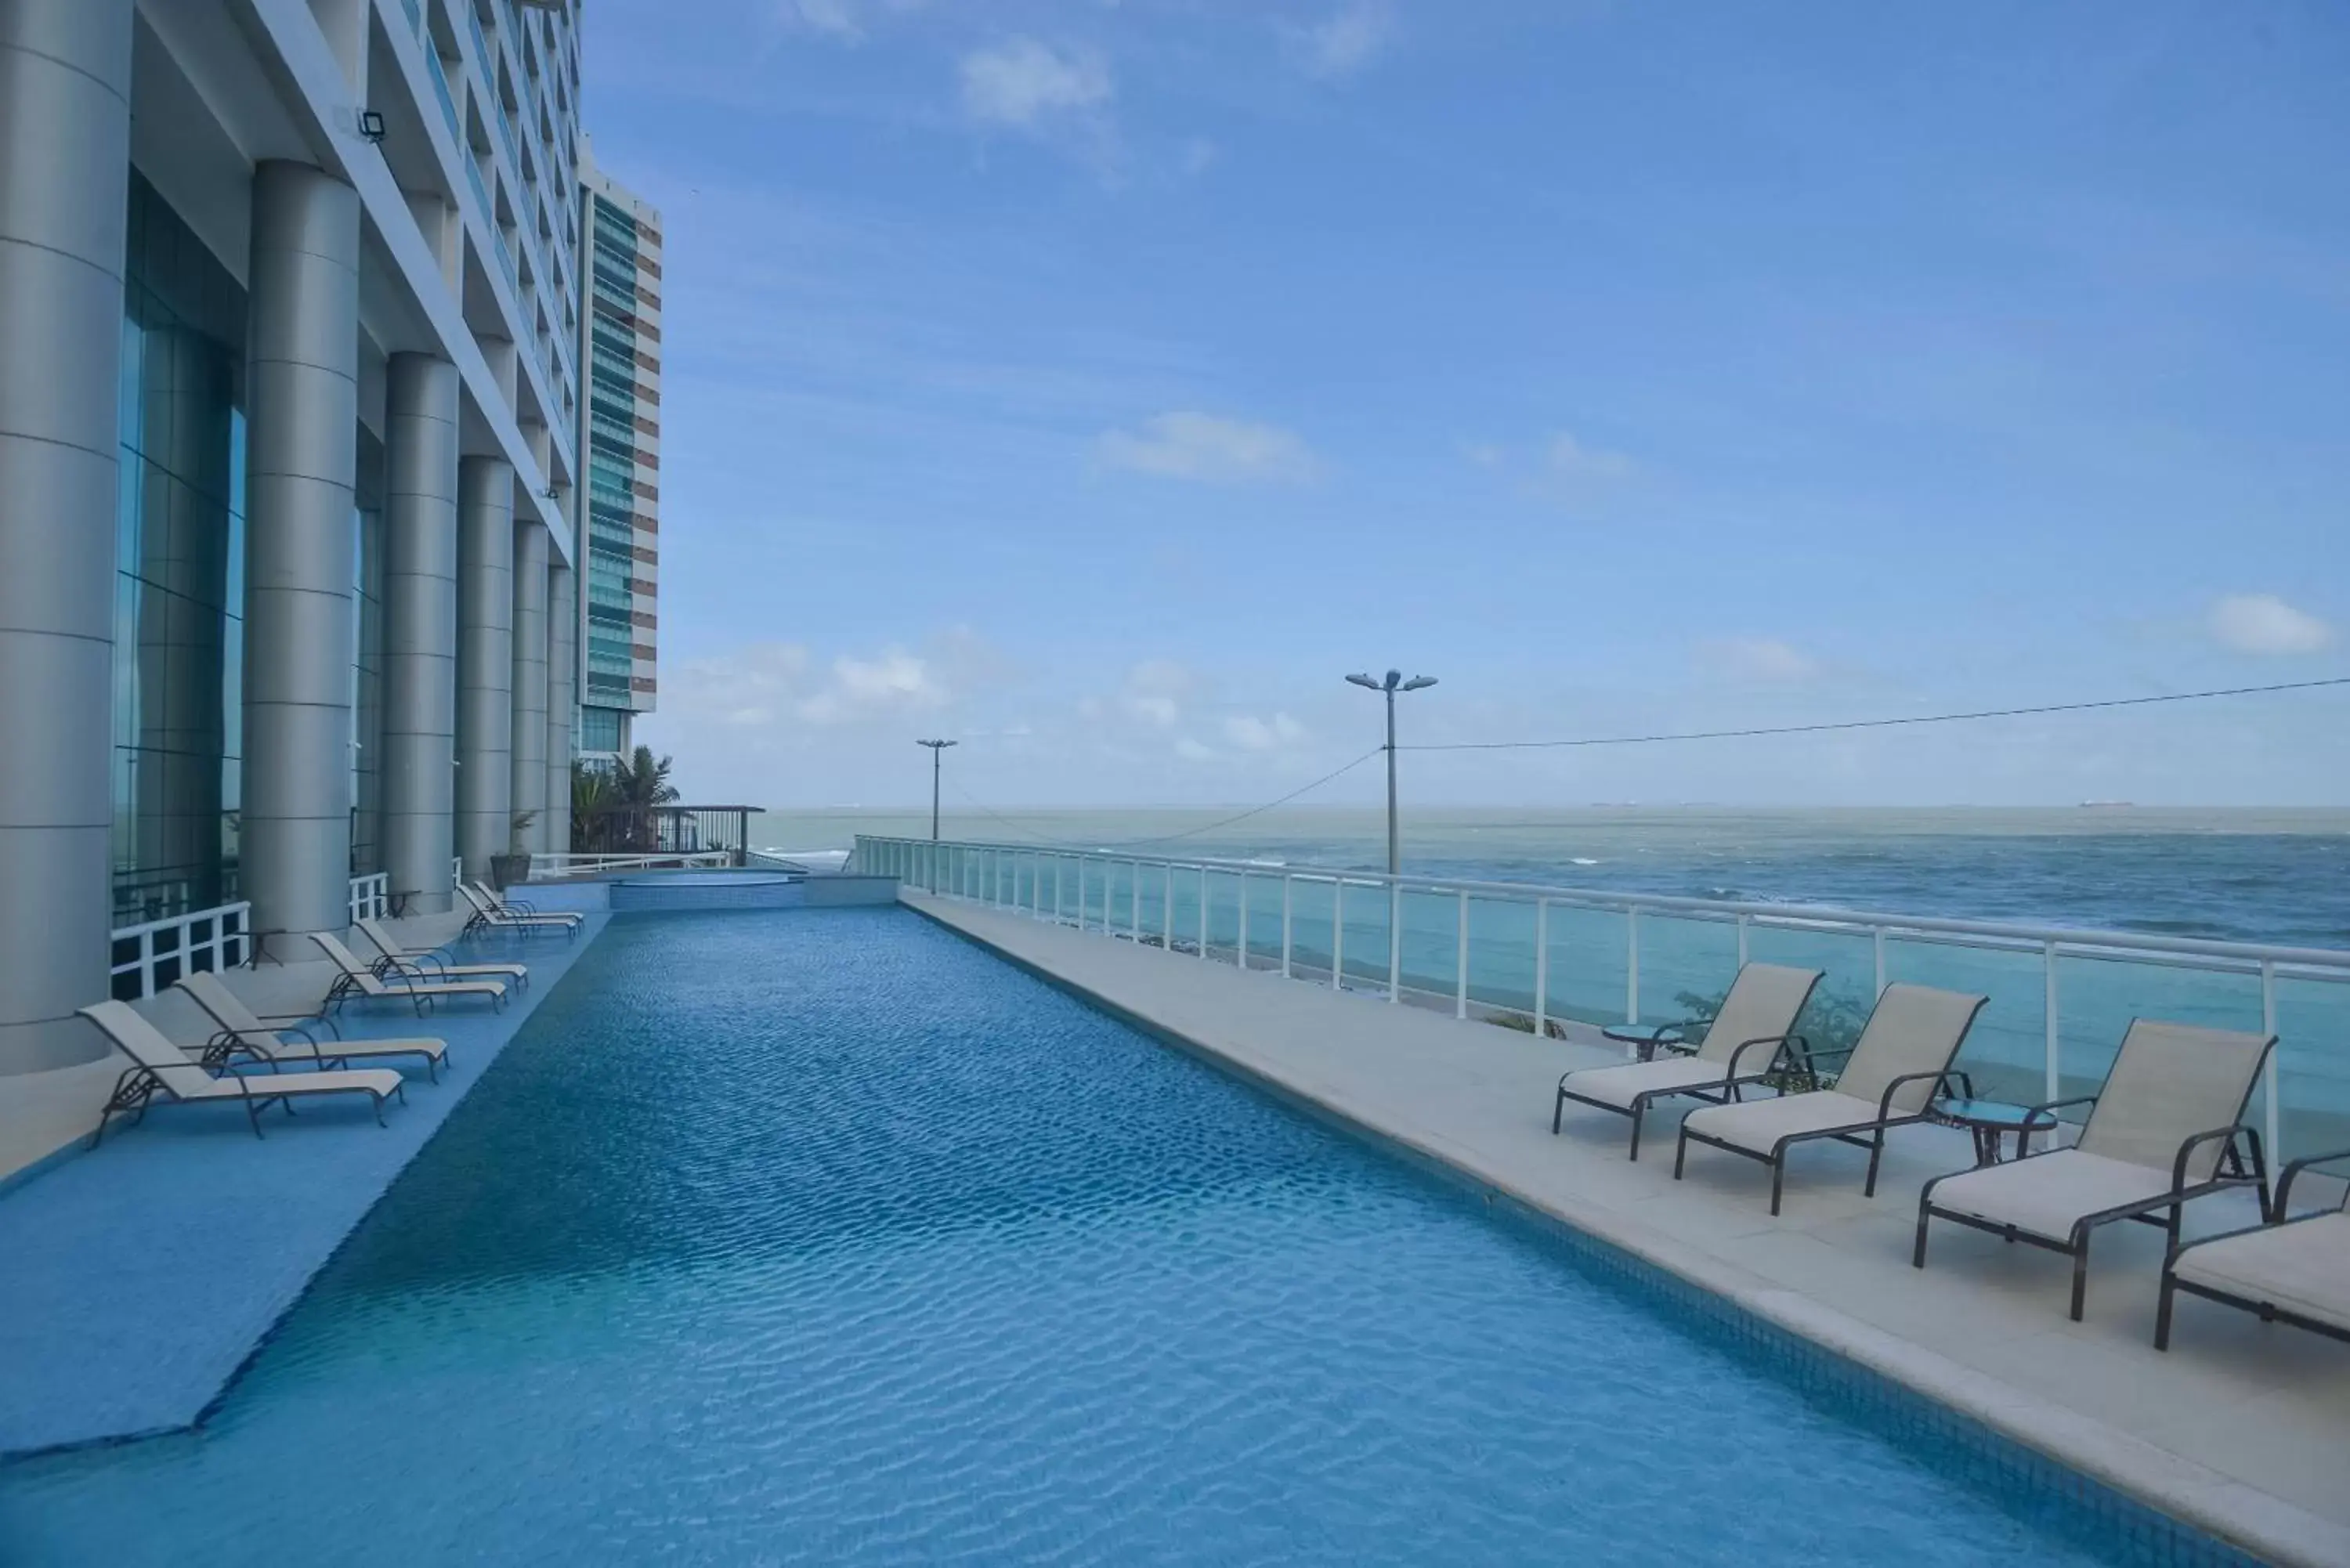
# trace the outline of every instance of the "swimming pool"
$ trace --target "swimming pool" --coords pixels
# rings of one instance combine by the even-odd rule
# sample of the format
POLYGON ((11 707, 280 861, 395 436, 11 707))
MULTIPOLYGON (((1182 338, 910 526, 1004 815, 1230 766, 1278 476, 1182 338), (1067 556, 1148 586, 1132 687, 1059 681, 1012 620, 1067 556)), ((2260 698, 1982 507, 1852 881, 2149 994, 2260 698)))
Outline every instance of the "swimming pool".
POLYGON ((1248 1090, 900 910, 618 918, 338 1255, 200 1433, 26 1461, 0 1471, 0 1556, 11 1563, 483 1562, 1451 1562, 2087 1563, 2136 1562, 2106 1518, 1779 1376, 1714 1324, 1534 1230, 1490 1220, 1475 1199, 1248 1090))

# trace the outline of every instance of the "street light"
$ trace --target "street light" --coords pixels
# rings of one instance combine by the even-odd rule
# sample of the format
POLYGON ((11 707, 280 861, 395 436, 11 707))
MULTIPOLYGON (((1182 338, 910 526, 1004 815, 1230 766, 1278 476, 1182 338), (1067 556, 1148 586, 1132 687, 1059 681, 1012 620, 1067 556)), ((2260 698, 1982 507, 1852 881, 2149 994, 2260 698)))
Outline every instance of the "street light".
POLYGON ((1384 694, 1386 701, 1386 742, 1388 796, 1388 873, 1391 878, 1399 875, 1399 839, 1397 797, 1395 695, 1437 685, 1436 678, 1418 675, 1406 681, 1399 670, 1389 670, 1382 680, 1364 672, 1347 675, 1347 681, 1384 694))
POLYGON ((959 743, 951 739, 920 740, 917 743, 931 750, 933 756, 933 794, 931 839, 935 843, 940 839, 940 765, 943 750, 959 743))

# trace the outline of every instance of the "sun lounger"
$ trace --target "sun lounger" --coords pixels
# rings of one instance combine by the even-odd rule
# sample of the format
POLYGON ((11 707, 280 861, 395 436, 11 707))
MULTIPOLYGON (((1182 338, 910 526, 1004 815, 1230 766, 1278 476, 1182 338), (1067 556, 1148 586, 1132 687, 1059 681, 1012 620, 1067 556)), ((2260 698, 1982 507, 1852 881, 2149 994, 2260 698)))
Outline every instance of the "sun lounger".
POLYGON ((2184 1203, 2233 1187, 2262 1188, 2264 1165, 2259 1133, 2241 1122, 2243 1108, 2275 1042, 2272 1036, 2142 1020, 2132 1023, 2101 1092, 2037 1106, 2042 1112, 2085 1105, 2092 1107, 2075 1145, 1929 1180, 1922 1190, 1912 1263, 1923 1268, 1929 1221, 1937 1216, 2073 1257, 2072 1319, 2083 1317, 2089 1242, 2095 1227, 2128 1218, 2164 1224, 2176 1249, 2184 1203))
POLYGON ((78 1010, 136 1064, 119 1077, 89 1142, 96 1148, 112 1116, 135 1111, 134 1122, 142 1118, 153 1096, 160 1093, 178 1103, 234 1102, 244 1106, 255 1137, 263 1137, 259 1113, 272 1105, 283 1105, 290 1116, 293 1098, 361 1092, 369 1096, 380 1125, 384 1100, 396 1095, 404 1100, 404 1080, 399 1073, 383 1069, 257 1075, 249 1078, 232 1070, 215 1077, 199 1066, 125 1002, 108 1001, 78 1010))
POLYGON ((467 931, 493 929, 561 931, 567 935, 575 935, 583 918, 573 912, 539 913, 533 909, 509 906, 476 885, 459 883, 456 889, 474 913, 466 925, 467 931))
POLYGON ((274 1027, 252 1012, 216 974, 198 971, 174 982, 219 1028, 205 1044, 204 1061, 208 1067, 224 1068, 241 1054, 272 1064, 304 1064, 320 1069, 342 1066, 354 1060, 411 1055, 423 1057, 430 1075, 437 1080, 437 1068, 446 1058, 446 1043, 437 1038, 344 1041, 330 1021, 322 1018, 274 1027))
POLYGON ((490 978, 512 981, 516 986, 528 986, 528 967, 517 962, 463 962, 452 961, 439 949, 406 949, 375 919, 363 917, 355 922, 357 930, 381 955, 370 967, 381 977, 396 973, 413 978, 439 981, 447 979, 490 978))
MULTIPOLYGON (((1673 1175, 1680 1179, 1691 1139, 1764 1162, 1772 1168, 1771 1214, 1779 1215, 1787 1152, 1799 1142, 1829 1137, 1871 1149, 1864 1194, 1873 1197, 1887 1128, 1925 1121, 1928 1105, 1956 1077, 1950 1065, 1987 997, 1897 982, 1882 992, 1856 1044, 1843 1052, 1810 1051, 1806 1058, 1815 1066, 1834 1055, 1846 1058, 1833 1088, 1699 1108, 1683 1119, 1673 1175)), ((1961 1089, 1971 1099, 1971 1085, 1961 1089)))
POLYGON ((2338 1339, 2350 1340, 2350 1210, 2342 1203, 2296 1218, 2289 1217, 2290 1195, 2296 1178, 2310 1167, 2350 1161, 2350 1149, 2294 1160, 2282 1173, 2268 1223, 2173 1248, 2165 1263, 2155 1334, 2155 1347, 2167 1351, 2172 1326, 2175 1292, 2180 1291, 2255 1313, 2265 1322, 2279 1322, 2338 1339))
POLYGON ((1560 1078, 1552 1132, 1558 1133, 1565 1105, 1571 1100, 1631 1117, 1630 1158, 1637 1160, 1644 1116, 1651 1102, 1680 1095, 1717 1102, 1735 1100, 1743 1085, 1762 1082, 1789 1045, 1802 1046, 1793 1027, 1821 977, 1822 971, 1752 962, 1742 966, 1718 1012, 1692 1054, 1664 1056, 1652 1061, 1573 1071, 1560 1078))
POLYGON ((338 1008, 352 995, 409 1001, 421 1017, 428 1012, 436 1001, 451 997, 477 996, 491 998, 494 1010, 502 1009, 505 999, 504 983, 492 980, 455 980, 437 981, 400 973, 380 975, 360 963, 337 938, 327 932, 315 932, 311 938, 341 971, 328 991, 324 1005, 329 1009, 338 1008))

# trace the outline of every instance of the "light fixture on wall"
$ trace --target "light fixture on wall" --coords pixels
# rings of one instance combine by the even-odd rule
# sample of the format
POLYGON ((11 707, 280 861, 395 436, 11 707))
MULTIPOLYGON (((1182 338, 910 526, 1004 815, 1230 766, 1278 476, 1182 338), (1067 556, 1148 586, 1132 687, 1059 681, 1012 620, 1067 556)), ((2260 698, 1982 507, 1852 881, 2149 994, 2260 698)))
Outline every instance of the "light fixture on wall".
POLYGON ((386 121, 382 112, 366 109, 359 113, 357 122, 359 133, 362 139, 371 144, 381 143, 387 133, 386 121))

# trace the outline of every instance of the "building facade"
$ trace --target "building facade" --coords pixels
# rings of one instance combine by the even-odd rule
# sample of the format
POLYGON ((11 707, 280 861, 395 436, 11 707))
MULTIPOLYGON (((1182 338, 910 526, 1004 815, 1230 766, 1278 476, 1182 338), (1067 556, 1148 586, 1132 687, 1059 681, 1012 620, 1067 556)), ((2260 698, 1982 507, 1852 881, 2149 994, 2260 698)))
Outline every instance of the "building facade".
POLYGON ((585 475, 587 498, 580 614, 585 643, 577 747, 585 759, 610 758, 630 751, 634 716, 654 710, 657 689, 662 241, 659 213, 595 166, 590 140, 582 138, 581 251, 588 272, 578 360, 585 369, 577 472, 585 475))
POLYGON ((586 205, 578 166, 579 0, 0 0, 0 721, 19 764, 0 773, 0 1078, 94 1062, 105 1049, 75 1008, 165 982, 229 929, 251 940, 343 927, 364 890, 424 912, 450 908, 456 857, 475 876, 499 853, 567 846, 578 631, 586 205))

